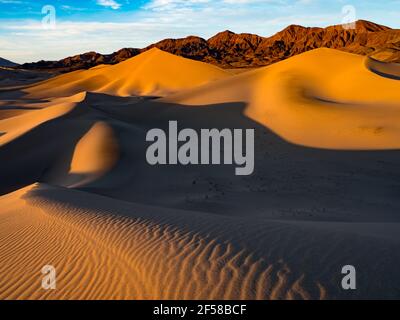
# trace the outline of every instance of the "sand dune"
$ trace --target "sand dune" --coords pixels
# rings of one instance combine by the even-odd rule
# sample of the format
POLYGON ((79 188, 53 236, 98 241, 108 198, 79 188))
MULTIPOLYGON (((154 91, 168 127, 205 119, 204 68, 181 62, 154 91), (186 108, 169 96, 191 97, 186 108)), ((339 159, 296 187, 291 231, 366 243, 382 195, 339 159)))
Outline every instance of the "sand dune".
MULTIPOLYGON (((335 283, 341 277, 335 265, 345 263, 349 255, 365 274, 383 274, 378 280, 369 278, 363 289, 351 297, 364 296, 379 297, 375 290, 384 285, 386 297, 396 296, 397 288, 390 285, 390 275, 395 274, 400 260, 398 236, 390 237, 383 231, 385 225, 357 225, 360 234, 348 232, 343 224, 332 224, 327 227, 311 223, 297 223, 242 219, 234 220, 201 212, 188 212, 151 207, 113 200, 93 194, 42 185, 34 185, 2 197, 2 204, 6 205, 0 214, 3 222, 0 228, 1 242, 1 273, 8 276, 1 279, 1 297, 12 299, 189 299, 314 299, 335 298, 340 292, 335 283), (42 266, 49 263, 53 264, 58 271, 57 291, 46 291, 41 289, 38 273, 42 266), (392 249, 394 254, 390 259, 391 264, 384 259, 387 251, 392 249), (371 229, 379 231, 373 236, 369 235, 371 229)), ((399 223, 388 227, 395 235, 399 230, 399 223)))
POLYGON ((171 96, 163 101, 188 105, 205 105, 228 102, 241 101, 247 103, 246 115, 259 122, 290 142, 311 147, 348 150, 383 149, 398 149, 400 145, 400 109, 397 104, 400 99, 400 82, 393 79, 398 73, 398 65, 389 63, 375 62, 371 59, 331 49, 317 49, 265 68, 260 69, 225 80, 171 96))
POLYGON ((1 120, 0 125, 0 129, 3 133, 3 135, 0 139, 0 146, 5 144, 15 139, 36 127, 52 119, 58 118, 71 111, 75 106, 77 102, 82 101, 85 97, 85 93, 80 93, 67 98, 54 99, 51 103, 47 103, 46 108, 37 110, 33 109, 34 112, 28 112, 21 115, 15 116, 11 114, 5 119, 1 120))
POLYGON ((182 58, 173 55, 155 48, 116 65, 110 66, 101 65, 85 71, 75 71, 41 83, 26 90, 30 97, 56 97, 75 94, 82 91, 105 93, 120 96, 142 95, 153 96, 163 96, 170 93, 204 84, 208 82, 230 76, 229 72, 223 70, 217 67, 203 63, 182 58))
POLYGON ((400 260, 400 182, 399 121, 400 82, 394 79, 396 65, 379 64, 361 57, 332 50, 319 49, 271 66, 233 76, 213 67, 164 54, 156 50, 117 65, 70 73, 33 86, 0 91, 0 299, 310 299, 399 298, 400 278, 397 271, 400 260), (169 120, 177 120, 181 128, 255 128, 255 174, 247 177, 236 177, 232 166, 150 166, 145 159, 147 130, 154 128, 167 129, 169 120), (358 273, 358 289, 354 292, 341 290, 341 268, 348 264, 356 266, 358 273), (41 268, 49 263, 57 269, 57 289, 49 292, 41 288, 41 268), (149 99, 136 94, 158 94, 166 96, 160 99, 149 99), (171 76, 172 69, 182 74, 171 76))
POLYGON ((76 187, 82 184, 86 184, 97 179, 111 169, 117 161, 119 156, 118 143, 111 127, 104 122, 96 122, 84 136, 80 139, 75 148, 70 164, 69 176, 74 176, 79 179, 75 183, 67 185, 76 187))

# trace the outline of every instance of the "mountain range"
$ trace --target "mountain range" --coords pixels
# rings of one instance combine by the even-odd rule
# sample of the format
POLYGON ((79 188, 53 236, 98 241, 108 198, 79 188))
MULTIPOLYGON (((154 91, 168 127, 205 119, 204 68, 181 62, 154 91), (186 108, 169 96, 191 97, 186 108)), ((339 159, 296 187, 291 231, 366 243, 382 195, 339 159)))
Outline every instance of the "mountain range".
POLYGON ((14 67, 18 66, 18 64, 13 62, 0 57, 0 67, 14 67))
POLYGON ((90 52, 70 57, 57 61, 41 61, 33 63, 25 63, 19 68, 30 69, 52 69, 63 72, 90 68, 102 64, 116 64, 155 47, 167 52, 184 57, 213 64, 223 68, 248 68, 266 66, 304 52, 314 49, 324 47, 342 50, 347 52, 372 56, 379 60, 391 62, 400 62, 400 30, 391 28, 364 20, 357 20, 352 29, 341 25, 330 26, 326 28, 312 27, 305 27, 298 25, 291 25, 271 37, 265 37, 248 33, 237 34, 228 30, 219 33, 207 40, 200 37, 194 36, 178 39, 166 39, 142 49, 134 48, 124 48, 114 53, 105 55, 95 52, 90 52))

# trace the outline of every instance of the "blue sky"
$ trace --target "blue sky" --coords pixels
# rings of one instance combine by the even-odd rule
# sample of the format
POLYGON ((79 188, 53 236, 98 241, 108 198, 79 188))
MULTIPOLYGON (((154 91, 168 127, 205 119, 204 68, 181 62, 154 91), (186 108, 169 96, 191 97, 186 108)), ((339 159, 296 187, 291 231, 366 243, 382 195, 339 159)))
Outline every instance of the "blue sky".
POLYGON ((341 23, 346 19, 364 19, 387 25, 394 28, 400 28, 400 0, 356 0, 352 1, 340 0, 80 0, 63 1, 59 0, 0 0, 0 57, 19 62, 60 59, 64 57, 89 51, 95 51, 103 53, 110 53, 124 47, 143 47, 162 39, 197 35, 207 38, 220 31, 228 29, 238 33, 243 32, 255 33, 265 36, 271 35, 290 24, 299 24, 307 26, 324 26, 341 23), (51 5, 55 11, 55 19, 47 19, 52 11, 42 11, 42 7, 51 5), (48 24, 54 20, 56 24, 48 24))

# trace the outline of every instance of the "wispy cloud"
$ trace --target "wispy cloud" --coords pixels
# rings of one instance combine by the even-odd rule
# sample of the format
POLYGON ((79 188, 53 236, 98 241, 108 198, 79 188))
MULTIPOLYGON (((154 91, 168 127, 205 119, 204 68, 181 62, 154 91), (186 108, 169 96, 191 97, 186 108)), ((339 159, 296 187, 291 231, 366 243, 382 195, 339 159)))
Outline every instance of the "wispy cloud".
POLYGON ((20 4, 24 3, 22 1, 14 0, 0 0, 0 4, 20 4))
POLYGON ((121 6, 122 5, 114 0, 97 0, 97 4, 104 7, 109 7, 115 10, 119 9, 121 6))

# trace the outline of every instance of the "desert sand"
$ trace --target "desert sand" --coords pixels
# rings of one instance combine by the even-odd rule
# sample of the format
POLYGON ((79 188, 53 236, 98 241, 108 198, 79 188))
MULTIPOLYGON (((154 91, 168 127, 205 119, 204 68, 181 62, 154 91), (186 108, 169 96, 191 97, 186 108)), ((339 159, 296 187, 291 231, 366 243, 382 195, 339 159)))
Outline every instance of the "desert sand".
POLYGON ((400 150, 400 85, 397 64, 386 64, 367 58, 330 49, 317 49, 270 66, 235 75, 213 66, 184 59, 155 49, 113 66, 99 66, 89 70, 72 72, 46 81, 20 87, 6 86, 0 89, 0 299, 344 299, 399 298, 400 278, 398 267, 400 263, 400 150), (177 120, 180 126, 191 128, 255 128, 255 173, 248 177, 234 176, 232 166, 149 166, 145 160, 147 130, 154 128, 167 128, 169 120, 177 120), (57 269, 57 290, 41 289, 41 267, 52 264, 57 269), (343 265, 355 265, 357 272, 357 291, 345 291, 341 287, 343 265))

